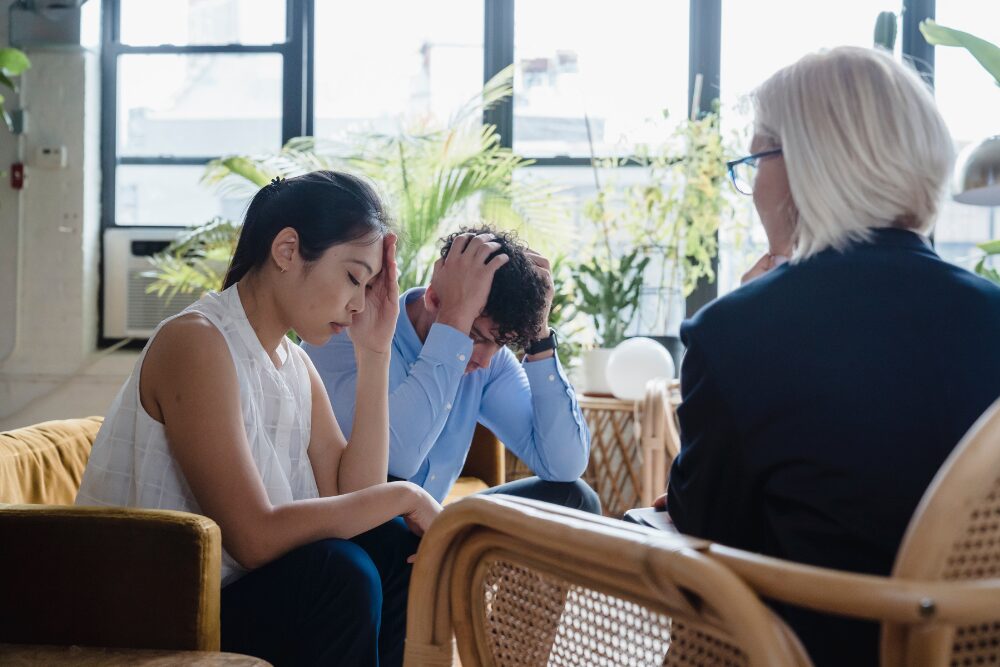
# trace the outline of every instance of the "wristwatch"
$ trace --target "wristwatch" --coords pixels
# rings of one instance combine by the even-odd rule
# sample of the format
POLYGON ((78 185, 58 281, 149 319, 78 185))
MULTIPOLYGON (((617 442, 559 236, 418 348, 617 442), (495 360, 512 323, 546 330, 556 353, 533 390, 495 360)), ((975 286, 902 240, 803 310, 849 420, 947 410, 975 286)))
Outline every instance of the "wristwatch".
POLYGON ((550 328, 548 336, 535 341, 528 345, 525 350, 528 355, 536 355, 547 351, 556 349, 558 342, 558 337, 556 331, 550 328))

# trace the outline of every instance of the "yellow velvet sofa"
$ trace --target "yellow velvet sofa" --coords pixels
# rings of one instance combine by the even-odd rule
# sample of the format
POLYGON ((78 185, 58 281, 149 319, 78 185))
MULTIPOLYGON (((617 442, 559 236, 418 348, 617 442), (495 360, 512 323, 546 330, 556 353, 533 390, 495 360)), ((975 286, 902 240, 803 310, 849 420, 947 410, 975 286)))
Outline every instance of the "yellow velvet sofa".
POLYGON ((100 418, 52 421, 0 434, 0 665, 167 665, 268 665, 256 658, 219 652, 219 617, 221 538, 218 526, 207 517, 171 511, 71 507, 100 423, 100 418))
MULTIPOLYGON (((219 610, 221 535, 217 524, 205 517, 177 511, 72 507, 101 417, 52 421, 0 433, 0 592, 0 665, 77 664, 134 664, 259 665, 268 664, 245 656, 219 653, 219 610)), ((461 477, 446 503, 504 481, 504 449, 491 432, 479 426, 461 477)))

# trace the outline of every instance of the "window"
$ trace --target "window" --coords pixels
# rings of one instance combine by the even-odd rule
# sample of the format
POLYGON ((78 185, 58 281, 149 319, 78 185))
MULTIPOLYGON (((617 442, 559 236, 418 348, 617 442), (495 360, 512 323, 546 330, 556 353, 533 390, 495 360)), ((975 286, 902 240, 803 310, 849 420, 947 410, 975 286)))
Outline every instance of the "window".
POLYGON ((436 0, 421 2, 406 0, 371 0, 363 3, 318 2, 315 9, 315 110, 317 135, 323 137, 337 136, 352 130, 394 131, 404 124, 429 117, 443 125, 451 114, 478 93, 483 85, 484 3, 465 0, 436 0))
POLYGON ((274 150, 281 146, 283 140, 306 131, 301 111, 305 92, 301 80, 302 60, 293 56, 304 37, 297 21, 285 20, 296 14, 297 3, 283 0, 191 0, 169 4, 152 0, 122 0, 105 4, 103 65, 105 90, 103 99, 104 225, 193 225, 221 215, 238 219, 246 201, 223 197, 198 184, 206 162, 221 155, 274 150))
POLYGON ((515 2, 514 36, 515 88, 513 119, 513 148, 520 154, 531 157, 590 157, 587 117, 595 152, 600 157, 630 155, 636 143, 658 139, 649 133, 648 119, 661 119, 664 111, 683 118, 687 113, 689 2, 682 0, 624 0, 612 3, 604 0, 553 0, 545 2, 515 2))
MULTIPOLYGON (((746 153, 752 132, 752 111, 747 98, 754 88, 775 72, 806 54, 827 47, 843 45, 872 46, 875 21, 879 11, 887 7, 873 7, 870 0, 842 0, 836 3, 805 3, 794 0, 760 0, 750 3, 739 0, 723 0, 722 41, 720 72, 722 127, 736 158, 746 153), (789 26, 810 26, 807 30, 789 26)), ((725 294, 739 286, 742 274, 767 248, 766 240, 750 196, 740 196, 735 200, 738 218, 749 221, 749 227, 738 230, 739 237, 733 234, 723 235, 720 239, 718 294, 725 294)))
MULTIPOLYGON (((526 181, 541 181, 562 189, 561 196, 566 208, 562 235, 577 239, 576 248, 592 243, 598 231, 583 213, 586 205, 596 194, 595 176, 589 157, 627 157, 635 154, 637 144, 660 144, 669 132, 669 119, 687 116, 689 9, 689 0, 630 0, 614 3, 597 0, 556 0, 548 2, 514 2, 513 32, 514 95, 511 113, 513 151, 538 163, 518 176, 526 181)), ((628 333, 661 333, 663 317, 658 317, 659 279, 651 269, 647 274, 638 315, 628 333)), ((598 174, 603 186, 610 177, 618 187, 640 183, 647 172, 632 166, 613 175, 603 168, 598 174)), ((683 312, 683 298, 673 304, 674 312, 683 312)), ((676 334, 679 316, 670 328, 676 334)))
MULTIPOLYGON (((581 208, 594 191, 589 157, 628 157, 639 144, 661 139, 663 110, 675 119, 687 114, 692 79, 701 67, 709 97, 720 91, 724 133, 731 138, 734 156, 744 151, 750 110, 739 102, 766 77, 806 52, 843 43, 870 46, 877 12, 906 6, 897 44, 901 47, 907 22, 937 6, 938 21, 1000 42, 1000 7, 972 0, 898 0, 877 8, 867 0, 804 4, 795 0, 550 0, 543 2, 500 0, 374 0, 364 3, 306 0, 108 0, 103 3, 103 225, 190 225, 221 215, 239 220, 246 200, 223 197, 198 183, 205 162, 220 155, 274 150, 295 135, 337 137, 353 130, 390 132, 414 121, 446 122, 451 112, 478 93, 485 73, 514 66, 514 99, 487 113, 501 130, 503 143, 537 163, 518 177, 566 186, 568 232, 579 235, 586 227, 581 208)), ((938 101, 959 146, 998 130, 1000 96, 974 60, 960 49, 936 49, 938 101)), ((974 258, 973 243, 997 236, 996 211, 947 203, 937 229, 938 248, 945 257, 968 265, 974 258)), ((739 198, 737 216, 752 222, 750 247, 731 235, 720 238, 718 282, 695 295, 694 306, 735 287, 748 261, 763 249, 763 239, 750 198, 739 198)))
MULTIPOLYGON (((977 141, 1000 132, 1000 91, 989 75, 965 49, 938 47, 935 51, 935 94, 939 108, 953 136, 956 152, 977 141)), ((944 205, 935 230, 935 247, 942 257, 971 270, 980 255, 974 244, 1000 237, 1000 214, 995 207, 982 207, 963 204, 949 200, 944 205)), ((939 0, 937 7, 937 23, 972 33, 1000 45, 1000 5, 969 0, 939 0)))

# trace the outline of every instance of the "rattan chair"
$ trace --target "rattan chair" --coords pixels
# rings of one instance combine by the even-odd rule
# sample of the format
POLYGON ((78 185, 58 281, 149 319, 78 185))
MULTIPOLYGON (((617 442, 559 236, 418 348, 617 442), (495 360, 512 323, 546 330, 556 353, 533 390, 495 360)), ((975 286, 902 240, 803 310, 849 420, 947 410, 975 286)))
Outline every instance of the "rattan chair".
POLYGON ((889 667, 1000 664, 1000 400, 977 421, 938 472, 916 510, 898 552, 891 577, 866 576, 801 565, 715 545, 710 546, 706 555, 733 570, 762 596, 820 611, 882 622, 881 666, 889 667))
POLYGON ((484 496, 467 498, 447 507, 421 541, 410 590, 405 666, 410 667, 444 667, 453 665, 455 642, 463 666, 510 667, 581 665, 671 665, 743 665, 776 667, 810 664, 796 638, 736 576, 699 552, 707 543, 542 503, 504 496, 484 496))
POLYGON ((654 499, 665 491, 667 483, 667 471, 680 450, 680 439, 674 415, 674 409, 671 400, 671 380, 664 378, 648 381, 640 415, 639 436, 642 455, 641 506, 650 506, 654 499))

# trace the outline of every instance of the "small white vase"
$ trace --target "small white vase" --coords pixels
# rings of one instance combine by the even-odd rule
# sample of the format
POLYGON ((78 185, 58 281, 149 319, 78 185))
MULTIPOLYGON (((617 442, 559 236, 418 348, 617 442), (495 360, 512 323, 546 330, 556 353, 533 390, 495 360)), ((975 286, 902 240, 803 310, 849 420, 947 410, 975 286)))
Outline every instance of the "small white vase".
POLYGON ((611 388, 608 382, 606 374, 607 363, 614 348, 597 348, 584 351, 582 359, 585 392, 589 394, 604 394, 611 395, 611 388))

